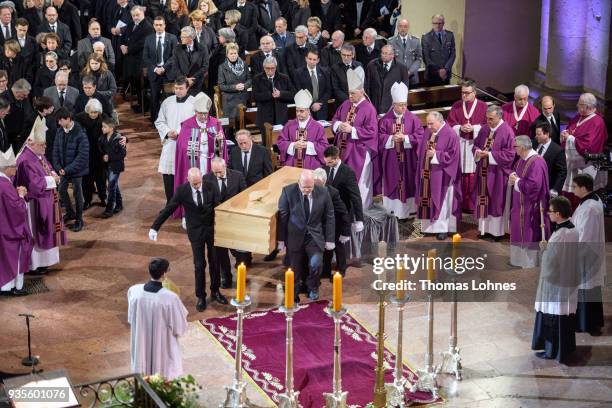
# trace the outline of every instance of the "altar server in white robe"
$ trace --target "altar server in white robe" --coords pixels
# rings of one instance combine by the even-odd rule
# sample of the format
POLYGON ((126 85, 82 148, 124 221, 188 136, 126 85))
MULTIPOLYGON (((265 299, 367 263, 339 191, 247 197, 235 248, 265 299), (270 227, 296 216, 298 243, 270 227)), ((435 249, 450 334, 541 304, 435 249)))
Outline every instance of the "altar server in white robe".
POLYGON ((177 294, 167 289, 163 288, 162 284, 169 269, 169 262, 162 258, 153 258, 149 264, 150 281, 145 284, 136 284, 128 289, 128 321, 131 327, 131 371, 147 375, 159 374, 169 379, 173 379, 183 374, 181 351, 178 338, 187 331, 187 311, 177 294))
POLYGON ((540 243, 543 250, 539 281, 535 305, 536 316, 532 341, 532 350, 544 350, 536 353, 537 357, 545 359, 555 359, 560 362, 564 360, 576 349, 575 328, 578 285, 580 280, 578 243, 579 235, 578 231, 570 220, 571 212, 571 203, 567 198, 559 196, 550 200, 548 214, 554 230, 548 242, 540 243))
POLYGON ((180 131, 181 123, 190 117, 194 115, 194 110, 193 105, 195 97, 187 93, 189 89, 186 78, 180 77, 175 81, 174 88, 175 94, 165 99, 161 105, 158 116, 154 123, 160 137, 162 146, 158 168, 158 172, 162 174, 166 198, 168 203, 172 197, 174 189, 174 183, 176 140, 180 131))
POLYGON ((606 272, 606 257, 603 203, 599 197, 593 191, 595 181, 590 175, 584 173, 574 176, 572 183, 574 195, 580 199, 580 203, 574 212, 572 220, 578 231, 579 235, 581 258, 581 282, 578 293, 577 318, 577 332, 587 332, 593 335, 599 335, 604 324, 602 296, 602 287, 604 283, 606 272))

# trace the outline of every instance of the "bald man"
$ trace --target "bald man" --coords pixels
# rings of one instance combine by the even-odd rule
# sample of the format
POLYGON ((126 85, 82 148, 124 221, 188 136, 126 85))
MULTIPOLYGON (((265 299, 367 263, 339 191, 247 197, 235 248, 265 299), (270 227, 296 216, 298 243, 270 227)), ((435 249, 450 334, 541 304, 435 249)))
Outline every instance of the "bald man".
POLYGON ((560 144, 560 123, 561 125, 559 114, 555 107, 554 99, 550 96, 543 96, 541 103, 541 113, 534 122, 533 127, 533 132, 530 134, 535 134, 535 128, 544 123, 549 124, 550 128, 550 137, 556 144, 560 144))
POLYGON ((183 207, 185 216, 187 235, 192 248, 195 272, 195 290, 198 300, 196 306, 197 311, 201 312, 206 309, 206 294, 205 290, 206 282, 205 272, 206 264, 204 257, 206 248, 209 265, 211 299, 221 304, 228 304, 227 300, 220 292, 220 274, 215 260, 214 241, 214 212, 215 196, 213 191, 209 188, 203 188, 203 178, 200 168, 189 168, 187 176, 189 181, 178 186, 172 198, 153 223, 149 232, 149 240, 157 241, 158 232, 162 225, 179 206, 183 207))
MULTIPOLYGON (((277 235, 279 251, 287 249, 290 265, 296 274, 296 282, 306 281, 309 292, 309 299, 315 301, 319 299, 319 289, 323 255, 325 250, 333 250, 335 246, 335 222, 334 207, 330 195, 324 186, 315 185, 312 170, 303 170, 298 181, 283 188, 279 201, 279 211, 277 235), (308 265, 307 270, 304 265, 308 265)), ((295 285, 295 301, 299 302, 298 290, 300 285, 295 285)))
POLYGON ((421 43, 419 38, 409 34, 410 26, 408 19, 400 19, 397 24, 397 35, 393 37, 389 40, 388 44, 392 45, 395 51, 395 57, 397 61, 402 63, 408 68, 410 76, 410 85, 413 86, 419 82, 418 71, 420 69, 422 61, 422 54, 421 43))

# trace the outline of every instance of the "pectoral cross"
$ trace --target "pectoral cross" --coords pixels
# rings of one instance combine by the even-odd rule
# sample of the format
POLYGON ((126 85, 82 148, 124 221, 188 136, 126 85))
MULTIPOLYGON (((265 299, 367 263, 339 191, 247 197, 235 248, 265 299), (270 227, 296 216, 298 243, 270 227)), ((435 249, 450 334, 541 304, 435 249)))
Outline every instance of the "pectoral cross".
POLYGON ((199 133, 199 129, 192 129, 191 134, 190 140, 188 141, 187 148, 187 154, 189 158, 190 162, 190 167, 198 167, 197 162, 197 158, 199 157, 200 151, 199 138, 200 134, 199 133))

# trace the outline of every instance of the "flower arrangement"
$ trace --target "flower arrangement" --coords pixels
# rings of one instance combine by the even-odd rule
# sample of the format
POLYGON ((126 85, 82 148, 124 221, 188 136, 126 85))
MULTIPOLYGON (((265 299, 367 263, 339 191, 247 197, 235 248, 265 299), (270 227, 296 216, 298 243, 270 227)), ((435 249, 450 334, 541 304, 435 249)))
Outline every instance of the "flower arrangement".
POLYGON ((172 380, 167 379, 158 374, 151 376, 146 376, 144 379, 151 387, 164 403, 170 408, 195 408, 200 406, 197 401, 198 397, 197 393, 203 388, 197 384, 193 375, 186 375, 178 377, 172 380))

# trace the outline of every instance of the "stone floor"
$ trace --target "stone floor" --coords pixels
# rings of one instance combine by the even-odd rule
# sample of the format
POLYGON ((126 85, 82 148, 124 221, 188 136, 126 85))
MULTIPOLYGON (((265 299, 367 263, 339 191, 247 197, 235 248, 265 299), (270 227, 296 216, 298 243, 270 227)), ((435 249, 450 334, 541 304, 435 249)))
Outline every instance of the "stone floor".
MULTIPOLYGON (((0 298, 0 373, 26 373, 19 360, 27 354, 25 324, 18 314, 28 312, 37 316, 32 322, 33 351, 40 356, 44 370, 66 368, 74 384, 129 373, 129 327, 126 321, 127 304, 126 293, 129 286, 147 279, 146 261, 152 256, 164 256, 172 262, 170 276, 181 289, 181 297, 189 311, 190 331, 181 339, 185 372, 194 374, 204 389, 201 395, 202 405, 211 407, 221 403, 224 395, 222 386, 231 383, 233 361, 211 338, 197 321, 204 318, 229 314, 233 309, 212 304, 204 313, 196 313, 190 246, 180 226, 176 221, 168 221, 161 230, 156 244, 147 240, 147 231, 164 202, 161 178, 156 172, 160 148, 158 137, 144 118, 127 112, 127 105, 119 106, 123 133, 130 137, 127 169, 120 182, 126 210, 111 219, 100 219, 101 206, 87 210, 84 231, 77 233, 69 232, 69 246, 61 250, 62 263, 43 280, 51 291, 22 298, 0 298)), ((605 304, 606 326, 602 337, 577 334, 578 350, 568 365, 536 359, 530 349, 534 312, 530 303, 510 301, 460 303, 459 308, 459 341, 464 368, 464 380, 459 383, 443 376, 440 380, 447 407, 612 407, 612 303, 605 304)), ((249 271, 249 290, 258 308, 274 307, 282 302, 282 293, 276 290, 284 271, 280 261, 266 263, 257 255, 254 266, 249 271)), ((404 337, 405 361, 414 368, 423 367, 427 328, 426 304, 415 302, 408 305, 405 312, 404 337)), ((356 318, 373 330, 377 324, 377 305, 364 301, 361 291, 362 283, 358 268, 349 268, 345 285, 345 299, 347 306, 356 318)), ((497 243, 486 247, 493 254, 492 267, 510 279, 535 287, 537 272, 533 270, 507 270, 507 244, 497 243)), ((436 303, 434 347, 438 364, 438 353, 448 347, 449 303, 436 303)), ((386 321, 388 346, 394 348, 397 320, 393 307, 389 307, 386 321)), ((271 403, 250 384, 249 395, 256 404, 266 406, 271 403)), ((331 286, 324 281, 321 292, 322 299, 331 297, 331 286)), ((466 241, 476 236, 471 229, 465 233, 466 241)), ((609 287, 605 292, 606 300, 612 297, 612 291, 609 287)), ((419 243, 429 245, 427 238, 419 243)), ((233 289, 225 292, 233 296, 233 289)))

